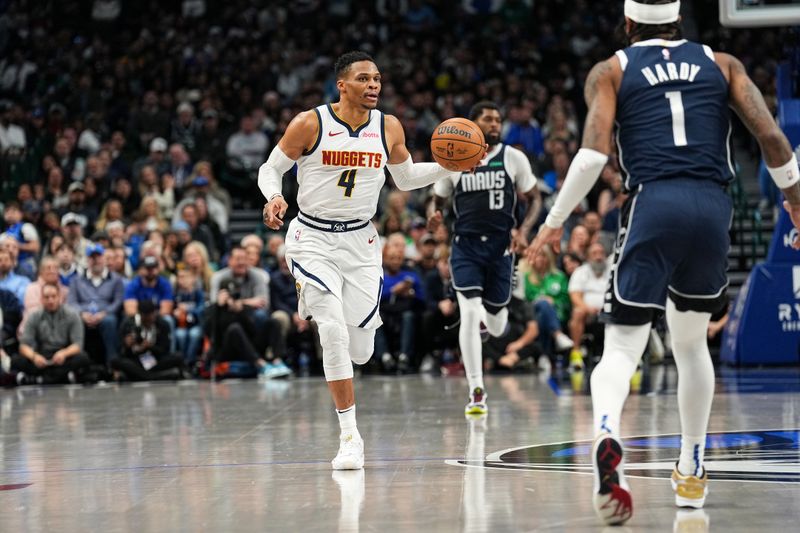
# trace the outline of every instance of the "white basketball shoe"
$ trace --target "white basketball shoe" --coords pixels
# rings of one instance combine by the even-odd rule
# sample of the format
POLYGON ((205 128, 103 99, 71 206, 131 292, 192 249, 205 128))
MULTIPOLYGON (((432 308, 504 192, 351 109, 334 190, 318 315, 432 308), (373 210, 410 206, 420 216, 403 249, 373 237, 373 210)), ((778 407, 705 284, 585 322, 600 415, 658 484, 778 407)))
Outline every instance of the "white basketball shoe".
POLYGON ((348 434, 340 438, 340 446, 337 455, 331 462, 333 470, 355 470, 362 469, 364 465, 364 444, 362 438, 358 435, 348 434))

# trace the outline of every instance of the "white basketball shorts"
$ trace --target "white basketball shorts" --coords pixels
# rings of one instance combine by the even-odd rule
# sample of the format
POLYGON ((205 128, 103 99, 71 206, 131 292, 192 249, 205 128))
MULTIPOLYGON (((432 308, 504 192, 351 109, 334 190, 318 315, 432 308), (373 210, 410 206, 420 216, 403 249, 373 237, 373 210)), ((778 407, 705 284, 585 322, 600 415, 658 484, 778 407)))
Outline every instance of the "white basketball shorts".
POLYGON ((286 259, 290 270, 297 281, 298 297, 298 313, 303 318, 313 315, 313 309, 307 309, 304 302, 303 289, 308 283, 333 294, 341 301, 346 325, 367 329, 377 329, 382 323, 378 309, 383 285, 383 276, 381 243, 374 225, 370 221, 362 228, 349 231, 341 231, 341 224, 336 224, 334 230, 324 224, 313 224, 324 229, 316 229, 295 218, 288 226, 286 238, 286 259))

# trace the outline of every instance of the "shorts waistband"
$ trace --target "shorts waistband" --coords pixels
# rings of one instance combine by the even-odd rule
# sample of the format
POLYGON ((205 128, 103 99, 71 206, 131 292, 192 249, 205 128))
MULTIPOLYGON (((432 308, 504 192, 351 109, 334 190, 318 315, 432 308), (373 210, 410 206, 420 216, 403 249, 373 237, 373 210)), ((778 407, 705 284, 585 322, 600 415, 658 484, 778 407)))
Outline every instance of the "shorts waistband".
POLYGON ((355 231, 366 227, 371 222, 362 220, 336 221, 317 218, 306 214, 300 211, 297 217, 298 221, 311 228, 326 232, 337 233, 341 233, 355 231))

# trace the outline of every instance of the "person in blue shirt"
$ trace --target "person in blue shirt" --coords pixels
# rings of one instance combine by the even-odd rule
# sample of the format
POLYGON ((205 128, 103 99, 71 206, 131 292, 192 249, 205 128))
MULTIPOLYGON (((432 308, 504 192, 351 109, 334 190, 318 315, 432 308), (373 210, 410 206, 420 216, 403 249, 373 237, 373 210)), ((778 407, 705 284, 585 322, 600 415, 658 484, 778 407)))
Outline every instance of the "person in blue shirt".
POLYGON ((375 345, 376 353, 381 354, 381 363, 385 371, 391 371, 396 368, 399 372, 406 372, 416 367, 414 344, 414 334, 418 315, 425 306, 424 289, 418 274, 412 270, 403 269, 404 249, 397 247, 388 247, 384 252, 384 276, 379 309, 383 325, 376 333, 375 345), (400 338, 399 352, 396 358, 390 350, 388 338, 400 338), (399 331, 399 335, 393 334, 399 331))
MULTIPOLYGON (((158 258, 151 255, 143 257, 139 270, 140 274, 132 279, 125 287, 123 307, 125 316, 134 316, 138 313, 138 301, 149 300, 153 301, 159 311, 159 315, 169 324, 171 331, 171 338, 174 343, 175 320, 172 314, 174 307, 174 297, 171 283, 166 278, 159 275, 160 265, 158 258)), ((171 346, 171 351, 175 352, 175 346, 171 346)))
POLYGON ((21 276, 14 273, 14 265, 12 255, 8 250, 0 248, 0 289, 5 289, 13 293, 17 298, 21 306, 24 306, 24 297, 27 286, 32 282, 27 277, 21 276))

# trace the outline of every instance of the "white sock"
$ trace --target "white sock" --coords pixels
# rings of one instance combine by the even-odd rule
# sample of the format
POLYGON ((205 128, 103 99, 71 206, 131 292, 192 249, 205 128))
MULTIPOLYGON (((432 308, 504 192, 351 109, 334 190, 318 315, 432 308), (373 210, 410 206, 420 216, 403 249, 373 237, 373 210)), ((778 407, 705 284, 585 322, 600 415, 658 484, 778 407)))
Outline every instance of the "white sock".
POLYGON ((619 436, 620 432, 620 419, 624 403, 629 393, 631 379, 641 358, 649 337, 650 325, 628 326, 611 324, 606 326, 603 356, 591 375, 591 389, 594 418, 593 434, 608 433, 619 436))
POLYGON ((714 371, 707 343, 707 330, 711 314, 690 311, 682 312, 677 310, 673 302, 668 300, 666 314, 667 321, 671 334, 671 345, 678 372, 678 388, 677 392, 682 434, 680 455, 678 467, 680 474, 702 476, 706 435, 714 389, 714 371))
POLYGON ((460 314, 459 343, 464 367, 470 390, 471 391, 478 387, 484 388, 482 365, 482 345, 480 337, 480 322, 483 311, 483 307, 480 298, 466 298, 458 291, 457 296, 460 314))
POLYGON ((361 438, 356 425, 356 407, 354 403, 351 407, 343 410, 336 410, 340 426, 340 437, 344 438, 351 435, 355 438, 361 438))

